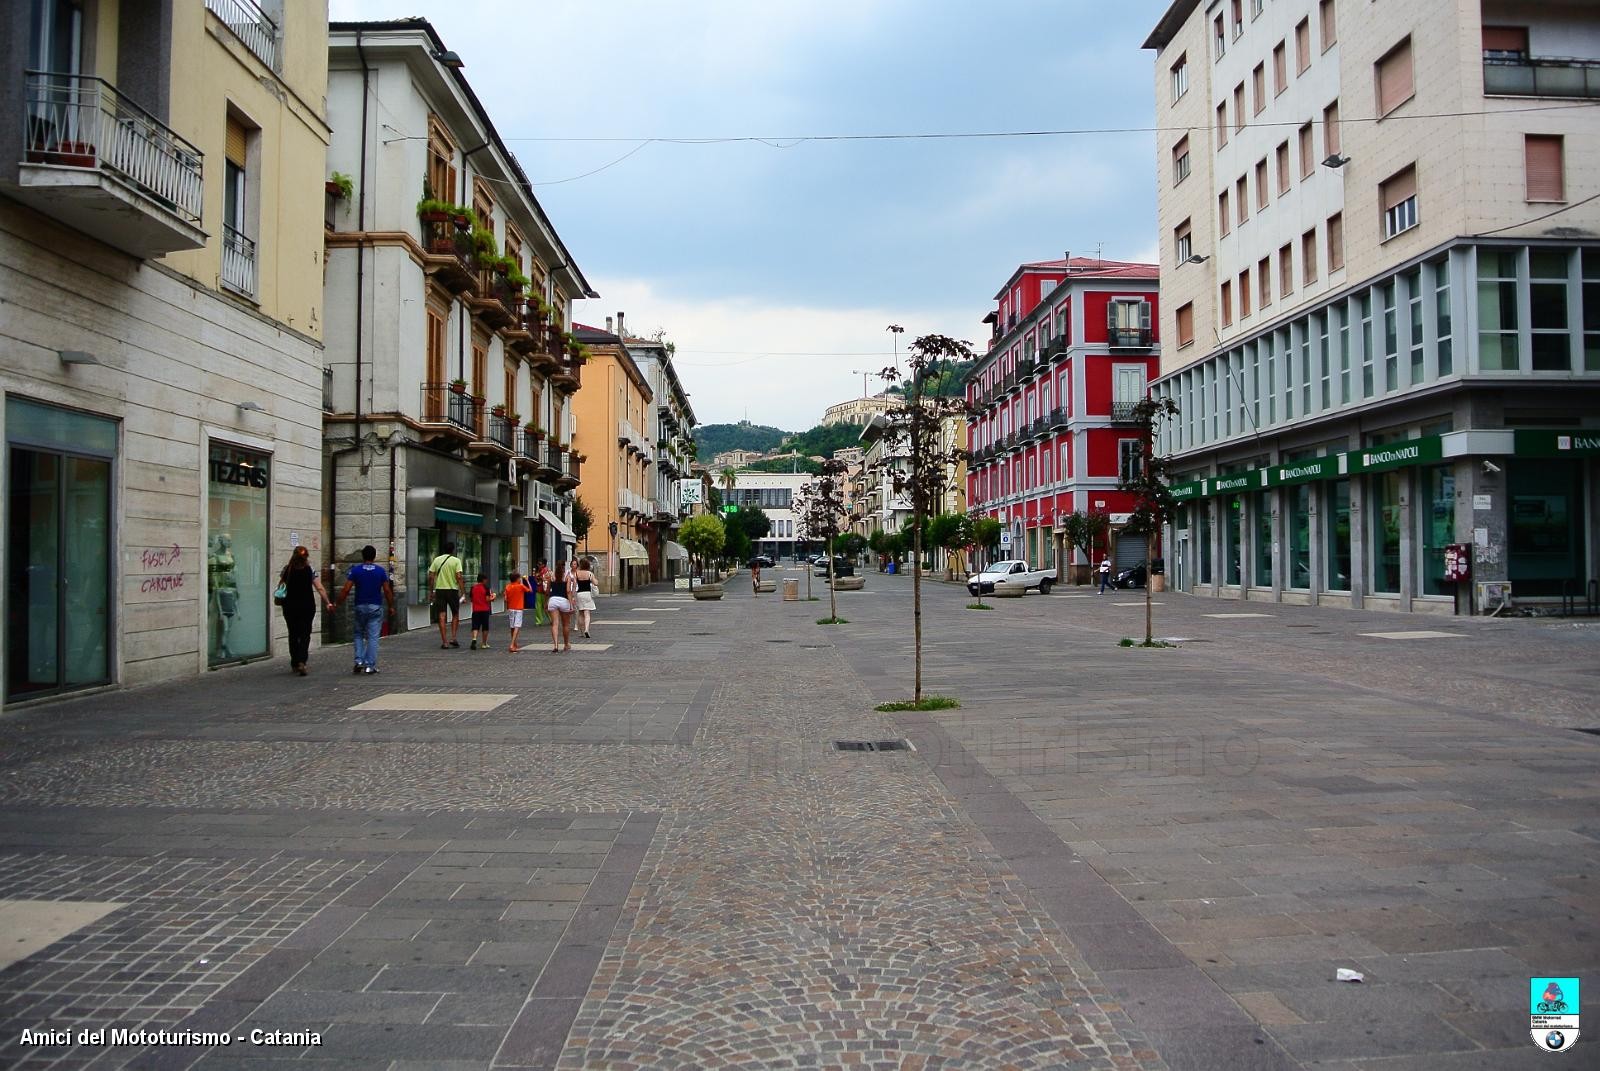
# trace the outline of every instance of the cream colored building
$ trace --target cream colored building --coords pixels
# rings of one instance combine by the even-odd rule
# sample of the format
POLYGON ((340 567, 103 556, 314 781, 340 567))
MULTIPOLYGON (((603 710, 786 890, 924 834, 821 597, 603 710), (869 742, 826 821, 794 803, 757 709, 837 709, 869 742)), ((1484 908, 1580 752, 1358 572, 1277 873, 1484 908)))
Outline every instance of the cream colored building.
POLYGON ((833 404, 826 408, 821 425, 852 424, 865 425, 876 415, 902 404, 899 398, 881 394, 875 396, 859 398, 833 404))
POLYGON ((1515 599, 1551 599, 1597 575, 1596 431, 1600 422, 1600 203, 1600 130, 1592 109, 1573 105, 1600 97, 1600 6, 1590 3, 1427 0, 1377 6, 1358 0, 1177 0, 1145 43, 1154 53, 1161 260, 1162 376, 1151 391, 1182 409, 1157 446, 1178 460, 1181 509, 1166 538, 1168 575, 1182 589, 1227 597, 1451 613, 1499 596, 1473 582, 1512 583, 1515 599), (1468 547, 1472 580, 1446 579, 1446 553, 1468 547))
POLYGON ((593 524, 581 551, 594 557, 603 592, 613 593, 650 583, 652 549, 658 561, 662 549, 655 521, 658 507, 653 460, 655 446, 646 433, 658 402, 648 380, 613 324, 604 329, 577 324, 574 334, 591 351, 585 372, 585 388, 574 400, 575 447, 587 460, 582 498, 592 513, 593 524))
POLYGON ((298 542, 325 556, 319 537, 322 294, 327 37, 325 4, 176 0, 154 3, 5 0, 9 72, 0 82, 0 258, 0 302, 7 310, 0 362, 4 433, 11 459, 3 478, 9 524, 2 551, 8 621, 4 635, 6 701, 178 677, 284 651, 284 625, 270 598, 278 570, 298 542))

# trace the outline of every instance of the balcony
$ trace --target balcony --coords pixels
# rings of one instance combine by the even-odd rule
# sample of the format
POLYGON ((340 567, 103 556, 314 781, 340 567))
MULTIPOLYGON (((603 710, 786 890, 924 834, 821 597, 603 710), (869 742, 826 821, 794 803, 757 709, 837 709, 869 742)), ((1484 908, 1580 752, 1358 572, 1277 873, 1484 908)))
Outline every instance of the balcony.
POLYGON ((1068 412, 1065 408, 1057 408, 1048 416, 1048 426, 1052 431, 1061 430, 1065 430, 1068 426, 1070 416, 1068 412))
POLYGON ((537 474, 542 479, 551 479, 558 475, 561 464, 558 447, 549 442, 548 438, 541 434, 534 437, 530 444, 537 474))
POLYGON ((1485 95, 1510 95, 1578 99, 1600 99, 1600 60, 1559 58, 1534 58, 1485 53, 1483 62, 1484 90, 1485 95))
POLYGON ((518 461, 532 468, 536 465, 540 446, 544 443, 542 433, 535 433, 524 427, 515 430, 513 454, 518 461))
POLYGON ((1110 414, 1111 421, 1115 423, 1128 423, 1134 421, 1136 409, 1140 399, 1130 400, 1117 400, 1113 402, 1110 414))
POLYGON ((428 213, 419 217, 421 224, 425 272, 454 294, 474 290, 478 282, 476 255, 471 236, 462 222, 440 213, 428 213))
POLYGON ((570 393, 577 390, 580 384, 580 375, 581 361, 575 358, 568 358, 561 361, 549 375, 549 383, 553 388, 570 393))
POLYGON ((224 224, 221 266, 221 282, 227 288, 246 297, 252 298, 256 295, 257 272, 256 246, 253 241, 229 225, 224 224))
POLYGON ((1146 328, 1110 327, 1108 331, 1108 345, 1112 348, 1150 348, 1153 344, 1153 330, 1146 328))
POLYGON ((482 437, 472 444, 476 447, 488 447, 508 455, 514 454, 516 428, 503 413, 498 414, 491 412, 482 423, 483 430, 482 437))
POLYGON ((159 257, 175 251, 204 247, 207 235, 200 229, 203 199, 203 165, 200 151, 99 77, 26 71, 23 157, 14 197, 63 223, 139 258, 159 257))
POLYGON ((206 0, 206 8, 217 16, 251 52, 257 56, 269 69, 278 70, 278 27, 253 0, 206 0))
POLYGON ((494 329, 506 328, 517 322, 519 318, 516 311, 521 303, 520 291, 510 283, 506 275, 495 269, 479 269, 476 296, 468 296, 465 303, 486 325, 494 329))
POLYGON ((1016 379, 1018 383, 1026 383, 1032 376, 1037 366, 1037 362, 1031 357, 1024 357, 1018 363, 1016 371, 1016 379))
POLYGON ((556 486, 560 489, 568 489, 578 486, 580 482, 580 461, 577 455, 569 452, 565 456, 559 473, 556 479, 556 486))
POLYGON ((445 384, 434 383, 422 385, 420 407, 421 423, 438 427, 460 437, 469 439, 475 436, 478 423, 478 409, 476 400, 464 393, 458 393, 445 384))

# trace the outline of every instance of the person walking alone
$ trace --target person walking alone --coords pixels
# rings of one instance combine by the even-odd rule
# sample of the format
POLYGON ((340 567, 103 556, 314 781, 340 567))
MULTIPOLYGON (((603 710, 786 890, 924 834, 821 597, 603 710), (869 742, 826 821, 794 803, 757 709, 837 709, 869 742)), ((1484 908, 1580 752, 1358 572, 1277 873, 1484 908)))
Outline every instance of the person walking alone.
POLYGON ((383 622, 393 603, 393 587, 386 570, 375 563, 377 549, 370 544, 362 548, 362 562, 352 567, 336 601, 339 605, 354 591, 353 621, 354 635, 354 674, 377 674, 379 639, 383 622))
POLYGON ((752 558, 749 563, 752 581, 753 594, 759 594, 760 589, 761 569, 761 564, 759 558, 752 558))
POLYGON ((1111 581, 1111 562, 1108 556, 1103 558, 1099 566, 1099 576, 1100 584, 1098 594, 1104 595, 1111 581))
POLYGON ((575 585, 570 567, 564 560, 557 560, 546 606, 551 617, 552 653, 560 653, 563 649, 570 652, 573 608, 570 593, 575 585))
POLYGON ((432 594, 432 607, 437 618, 442 648, 460 648, 458 639, 461 597, 464 589, 464 566, 462 560, 455 554, 456 546, 454 542, 446 542, 441 553, 434 558, 428 569, 428 581, 432 594), (447 639, 446 622, 447 613, 449 618, 449 630, 447 639))
POLYGON ((590 558, 585 557, 579 560, 574 576, 576 588, 575 605, 577 616, 577 625, 584 638, 590 638, 590 627, 596 606, 594 591, 595 575, 592 571, 592 562, 590 558))
POLYGON ((335 607, 310 562, 308 549, 302 545, 295 547, 288 562, 280 573, 280 587, 284 593, 280 602, 283 616, 287 625, 291 670, 306 677, 310 641, 319 602, 330 611, 335 607))

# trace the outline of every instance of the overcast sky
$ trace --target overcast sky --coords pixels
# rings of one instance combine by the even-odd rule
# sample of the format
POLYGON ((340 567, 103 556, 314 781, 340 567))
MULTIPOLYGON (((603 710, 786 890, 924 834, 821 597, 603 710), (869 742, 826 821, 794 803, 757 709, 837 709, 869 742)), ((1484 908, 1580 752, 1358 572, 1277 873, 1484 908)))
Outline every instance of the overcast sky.
POLYGON ((790 142, 801 136, 1148 127, 1153 123, 1151 54, 1140 49, 1167 0, 994 0, 983 4, 920 0, 809 0, 805 3, 635 0, 330 0, 334 20, 427 17, 466 64, 465 72, 586 277, 603 298, 578 304, 578 320, 598 326, 620 309, 638 334, 665 328, 700 423, 750 420, 798 431, 818 422, 824 406, 862 393, 861 370, 889 364, 891 322, 907 328, 902 340, 937 331, 981 345, 992 297, 1019 263, 1075 253, 1134 260, 1155 258, 1154 138, 1146 133, 1035 137, 790 142), (675 145, 649 139, 772 139, 675 145))

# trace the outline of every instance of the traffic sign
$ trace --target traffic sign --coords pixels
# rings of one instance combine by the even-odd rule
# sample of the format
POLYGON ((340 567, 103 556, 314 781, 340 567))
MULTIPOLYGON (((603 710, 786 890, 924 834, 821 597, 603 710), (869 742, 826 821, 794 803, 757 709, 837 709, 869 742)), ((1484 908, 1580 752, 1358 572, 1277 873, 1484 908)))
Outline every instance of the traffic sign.
POLYGON ((1012 537, 1010 531, 1002 531, 1000 538, 1000 547, 1003 549, 1009 549, 1012 543, 1012 537))

